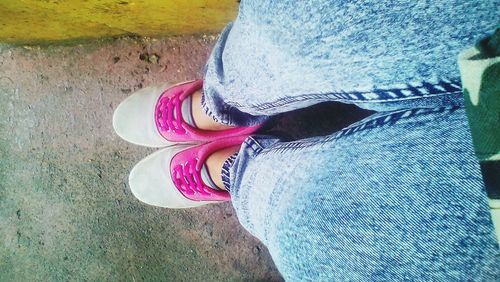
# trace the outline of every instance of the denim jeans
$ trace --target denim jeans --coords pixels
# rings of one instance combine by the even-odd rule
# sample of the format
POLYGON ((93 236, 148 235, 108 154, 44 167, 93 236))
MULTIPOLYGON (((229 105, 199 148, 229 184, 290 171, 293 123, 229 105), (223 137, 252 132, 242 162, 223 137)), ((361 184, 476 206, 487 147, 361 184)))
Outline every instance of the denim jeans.
POLYGON ((260 123, 272 115, 327 101, 337 101, 356 104, 367 109, 382 111, 419 107, 434 107, 456 104, 456 97, 461 96, 460 75, 458 70, 457 57, 460 51, 474 44, 476 40, 493 32, 500 16, 500 0, 467 1, 463 0, 437 0, 433 1, 393 0, 340 1, 324 0, 298 1, 289 0, 270 1, 243 0, 236 20, 223 31, 206 65, 204 80, 205 110, 221 123, 243 125, 260 123))
POLYGON ((467 280, 494 281, 500 279, 500 254, 494 233, 478 162, 475 158, 464 109, 456 57, 458 53, 492 30, 497 22, 499 1, 333 1, 318 0, 314 1, 242 1, 238 18, 223 31, 206 66, 203 103, 208 114, 219 122, 236 125, 258 124, 273 115, 327 101, 350 103, 379 112, 334 134, 289 142, 270 136, 248 137, 230 169, 230 179, 232 202, 241 224, 268 247, 275 263, 285 279, 292 281, 365 281, 398 280, 462 281, 467 280))
POLYGON ((500 276, 500 254, 493 230, 489 209, 478 163, 475 158, 463 108, 412 109, 377 114, 331 135, 292 142, 282 142, 278 139, 264 136, 255 136, 247 139, 231 169, 231 190, 232 202, 240 223, 267 246, 276 265, 286 279, 292 281, 397 281, 401 280, 458 281, 474 280, 483 281, 497 281, 500 276))

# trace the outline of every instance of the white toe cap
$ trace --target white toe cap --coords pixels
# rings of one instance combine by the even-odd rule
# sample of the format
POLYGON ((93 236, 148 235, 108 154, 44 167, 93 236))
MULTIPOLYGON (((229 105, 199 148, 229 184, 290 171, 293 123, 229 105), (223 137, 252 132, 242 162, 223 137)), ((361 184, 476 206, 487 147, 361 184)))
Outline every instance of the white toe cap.
POLYGON ((173 156, 178 152, 190 146, 188 145, 179 145, 167 148, 154 153, 140 161, 132 170, 129 177, 129 184, 132 192, 136 198, 147 204, 161 207, 172 208, 187 208, 199 206, 210 203, 208 202, 200 202, 190 200, 183 196, 174 185, 170 173, 170 162, 173 156))
POLYGON ((165 85, 157 87, 150 87, 142 89, 122 101, 115 111, 113 117, 113 128, 120 137, 129 142, 137 145, 153 147, 162 147, 172 145, 172 141, 171 143, 161 136, 157 129, 154 116, 156 103, 163 90, 167 88, 165 85))

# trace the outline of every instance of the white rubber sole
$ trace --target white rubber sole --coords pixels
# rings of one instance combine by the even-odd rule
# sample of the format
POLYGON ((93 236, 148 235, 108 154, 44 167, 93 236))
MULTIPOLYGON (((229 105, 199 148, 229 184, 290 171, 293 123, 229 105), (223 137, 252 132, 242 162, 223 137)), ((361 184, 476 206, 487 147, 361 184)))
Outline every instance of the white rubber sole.
MULTIPOLYGON (((179 84, 172 85, 164 84, 163 85, 144 88, 136 92, 122 101, 116 109, 113 115, 113 127, 116 133, 123 139, 129 142, 137 145, 157 148, 171 146, 182 142, 170 142, 160 135, 156 126, 155 119, 155 109, 157 101, 165 89, 179 84)), ((181 143, 184 144, 194 144, 195 142, 190 143, 181 143)))
POLYGON ((202 202, 190 200, 183 196, 179 190, 175 187, 170 174, 170 162, 174 155, 183 150, 193 145, 178 145, 160 150, 148 156, 135 165, 129 176, 129 185, 134 196, 141 201, 147 204, 160 207, 171 208, 190 208, 218 202, 212 202, 204 201, 202 202))

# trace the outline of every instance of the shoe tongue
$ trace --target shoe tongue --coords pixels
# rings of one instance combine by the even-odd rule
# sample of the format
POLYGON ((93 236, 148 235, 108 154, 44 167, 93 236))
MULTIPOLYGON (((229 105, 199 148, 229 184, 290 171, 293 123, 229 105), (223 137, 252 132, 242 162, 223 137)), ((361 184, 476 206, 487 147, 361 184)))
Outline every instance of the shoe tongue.
POLYGON ((221 190, 214 182, 211 177, 207 168, 206 165, 203 165, 201 169, 201 177, 204 183, 211 188, 215 190, 221 190))
POLYGON ((192 115, 192 99, 191 95, 188 95, 183 101, 181 107, 182 119, 193 128, 197 128, 192 115))

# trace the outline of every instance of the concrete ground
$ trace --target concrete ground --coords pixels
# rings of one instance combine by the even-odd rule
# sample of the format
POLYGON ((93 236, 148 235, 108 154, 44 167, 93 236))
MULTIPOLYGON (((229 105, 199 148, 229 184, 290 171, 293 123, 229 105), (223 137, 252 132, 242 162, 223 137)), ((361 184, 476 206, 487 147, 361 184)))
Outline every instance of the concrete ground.
MULTIPOLYGON (((130 38, 91 42, 84 45, 68 46, 0 48, 0 281, 257 281, 277 281, 282 280, 265 247, 239 225, 234 211, 229 203, 186 210, 170 210, 144 205, 134 198, 127 184, 128 173, 134 164, 155 150, 132 145, 123 141, 113 132, 111 121, 113 111, 119 103, 133 92, 145 86, 166 81, 175 82, 201 77, 201 70, 216 38, 211 35, 172 38, 159 40, 130 38)), ((286 132, 289 139, 300 138, 304 134, 315 134, 305 119, 331 132, 366 114, 347 106, 337 105, 319 105, 312 111, 304 111, 276 118, 266 129, 273 133, 286 132), (289 122, 298 116, 298 121, 289 122)))
POLYGON ((119 102, 141 87, 167 80, 173 82, 201 77, 201 69, 215 40, 214 36, 176 38, 165 40, 138 40, 126 38, 109 42, 95 42, 79 46, 5 49, 0 53, 0 136, 1 163, 0 170, 0 281, 98 280, 119 281, 165 280, 170 281, 261 280, 280 280, 265 247, 240 227, 230 203, 188 210, 168 210, 144 205, 133 197, 127 185, 127 175, 134 164, 154 150, 131 145, 121 140, 112 130, 111 116, 119 102))

